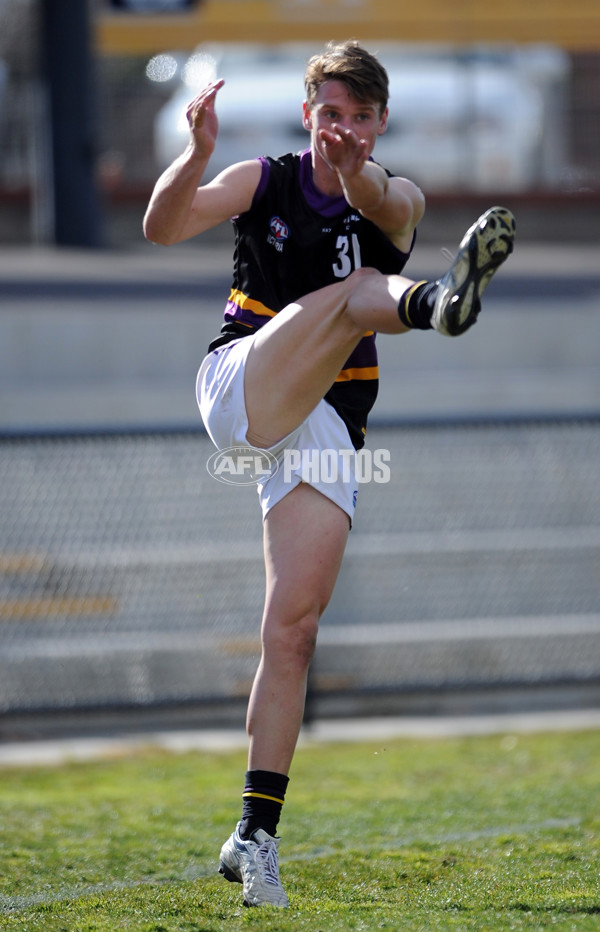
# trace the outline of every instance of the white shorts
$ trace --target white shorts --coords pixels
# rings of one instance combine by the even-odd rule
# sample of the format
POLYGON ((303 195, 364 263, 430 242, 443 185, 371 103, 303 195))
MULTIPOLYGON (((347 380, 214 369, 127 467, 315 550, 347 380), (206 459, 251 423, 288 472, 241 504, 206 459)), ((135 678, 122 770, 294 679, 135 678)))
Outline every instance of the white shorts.
MULTIPOLYGON (((275 466, 265 478, 260 478, 256 483, 264 519, 270 509, 301 482, 307 482, 346 512, 352 522, 356 505, 358 486, 356 475, 355 453, 345 424, 335 410, 325 400, 321 400, 305 421, 291 433, 266 451, 275 466)), ((198 372, 196 387, 196 397, 206 430, 217 449, 223 451, 234 448, 253 450, 246 438, 248 423, 244 393, 244 372, 246 360, 253 341, 253 336, 248 336, 219 347, 205 357, 198 372)))

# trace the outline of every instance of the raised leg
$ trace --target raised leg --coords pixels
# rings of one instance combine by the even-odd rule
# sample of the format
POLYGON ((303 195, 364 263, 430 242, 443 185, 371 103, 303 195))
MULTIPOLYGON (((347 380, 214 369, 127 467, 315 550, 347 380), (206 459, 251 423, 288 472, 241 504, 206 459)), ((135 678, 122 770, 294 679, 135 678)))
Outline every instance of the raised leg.
POLYGON ((249 424, 247 440, 257 447, 270 447, 296 428, 310 413, 331 387, 347 358, 365 333, 371 331, 393 334, 404 333, 407 329, 398 316, 398 303, 403 293, 413 284, 411 280, 396 275, 385 276, 372 269, 360 269, 345 280, 310 294, 279 312, 257 333, 246 363, 244 387, 249 424))

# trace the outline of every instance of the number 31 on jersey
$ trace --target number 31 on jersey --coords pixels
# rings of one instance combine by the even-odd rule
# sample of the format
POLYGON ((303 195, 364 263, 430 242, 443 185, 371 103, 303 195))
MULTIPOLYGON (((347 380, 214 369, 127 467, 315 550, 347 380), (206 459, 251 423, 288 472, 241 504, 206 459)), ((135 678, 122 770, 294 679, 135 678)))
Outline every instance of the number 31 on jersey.
POLYGON ((337 262, 332 265, 334 275, 338 278, 345 278, 354 270, 361 268, 361 260, 360 247, 357 234, 352 234, 351 236, 343 235, 338 236, 336 246, 338 251, 337 258, 337 262))

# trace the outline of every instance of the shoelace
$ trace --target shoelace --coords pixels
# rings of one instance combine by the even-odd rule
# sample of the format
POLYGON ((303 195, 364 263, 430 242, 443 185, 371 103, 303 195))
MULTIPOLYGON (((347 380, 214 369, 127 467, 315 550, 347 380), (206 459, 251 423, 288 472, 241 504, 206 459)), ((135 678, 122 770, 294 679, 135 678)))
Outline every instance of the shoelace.
POLYGON ((280 885, 278 860, 277 857, 277 847, 275 842, 269 840, 260 845, 256 852, 256 859, 259 861, 263 871, 265 882, 275 885, 280 885))

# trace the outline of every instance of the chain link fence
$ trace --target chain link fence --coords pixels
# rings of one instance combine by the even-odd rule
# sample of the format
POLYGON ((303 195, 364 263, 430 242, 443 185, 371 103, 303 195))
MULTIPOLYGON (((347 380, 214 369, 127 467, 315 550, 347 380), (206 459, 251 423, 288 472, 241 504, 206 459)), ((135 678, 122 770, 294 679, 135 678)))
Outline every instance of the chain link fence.
MULTIPOLYGON (((255 488, 219 484, 205 469, 213 448, 203 432, 4 436, 0 443, 0 709, 3 713, 155 707, 233 701, 247 694, 259 653, 259 628, 264 588, 259 508, 255 488)), ((573 685, 600 686, 600 421, 576 421, 409 425, 370 429, 369 447, 389 450, 390 483, 361 485, 357 516, 335 595, 324 617, 311 680, 312 697, 399 696, 408 692, 573 685)))

